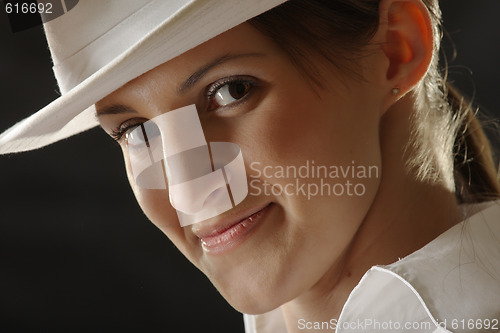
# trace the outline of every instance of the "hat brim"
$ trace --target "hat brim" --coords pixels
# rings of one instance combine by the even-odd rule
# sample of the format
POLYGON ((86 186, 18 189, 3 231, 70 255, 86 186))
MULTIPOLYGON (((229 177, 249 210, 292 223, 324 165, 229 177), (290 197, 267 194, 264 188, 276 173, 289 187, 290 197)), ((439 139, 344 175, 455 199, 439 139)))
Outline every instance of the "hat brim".
POLYGON ((42 147, 97 126, 94 104, 128 82, 163 63, 172 59, 222 33, 282 3, 287 0, 195 0, 180 9, 152 30, 138 42, 69 91, 39 111, 0 134, 0 154, 28 151, 42 147))

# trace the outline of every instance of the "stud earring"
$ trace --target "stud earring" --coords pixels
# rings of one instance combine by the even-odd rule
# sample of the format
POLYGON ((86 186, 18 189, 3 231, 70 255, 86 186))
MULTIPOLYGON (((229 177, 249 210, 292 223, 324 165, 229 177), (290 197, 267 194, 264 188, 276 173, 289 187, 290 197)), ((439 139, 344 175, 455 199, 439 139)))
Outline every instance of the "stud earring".
POLYGON ((392 94, 394 95, 398 95, 400 91, 399 88, 395 88, 393 89, 392 90, 392 94))

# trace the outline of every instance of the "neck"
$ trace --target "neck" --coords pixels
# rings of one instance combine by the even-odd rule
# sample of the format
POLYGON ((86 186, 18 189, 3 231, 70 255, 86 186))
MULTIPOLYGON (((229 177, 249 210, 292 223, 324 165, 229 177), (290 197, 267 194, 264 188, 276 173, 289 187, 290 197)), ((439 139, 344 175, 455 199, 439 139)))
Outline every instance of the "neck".
POLYGON ((352 290, 367 270, 374 265, 387 265, 414 252, 460 221, 462 216, 454 195, 444 185, 427 183, 418 180, 413 173, 407 171, 404 144, 410 141, 410 113, 414 104, 410 97, 405 97, 384 115, 381 127, 382 166, 381 181, 377 194, 370 209, 349 246, 331 268, 313 287, 298 297, 282 306, 287 326, 289 332, 299 332, 298 325, 299 318, 309 322, 325 322, 339 318, 342 308, 352 290))

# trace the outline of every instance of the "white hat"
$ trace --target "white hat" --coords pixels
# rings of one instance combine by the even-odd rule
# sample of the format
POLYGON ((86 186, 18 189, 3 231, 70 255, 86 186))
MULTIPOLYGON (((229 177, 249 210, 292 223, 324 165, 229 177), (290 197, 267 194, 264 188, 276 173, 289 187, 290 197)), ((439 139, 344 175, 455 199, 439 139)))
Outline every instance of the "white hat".
POLYGON ((21 121, 0 135, 0 154, 31 150, 42 147, 86 130, 98 125, 93 104, 138 76, 216 36, 286 1, 282 0, 98 0, 80 0, 76 6, 63 15, 45 24, 44 26, 54 65, 54 70, 62 96, 31 116, 21 121))

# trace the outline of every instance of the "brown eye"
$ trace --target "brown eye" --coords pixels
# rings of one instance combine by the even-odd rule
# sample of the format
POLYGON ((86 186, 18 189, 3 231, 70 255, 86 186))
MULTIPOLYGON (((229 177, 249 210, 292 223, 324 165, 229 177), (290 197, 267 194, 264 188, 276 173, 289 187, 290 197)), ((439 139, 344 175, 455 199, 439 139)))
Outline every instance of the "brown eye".
POLYGON ((249 92, 253 85, 249 82, 237 81, 236 82, 232 82, 225 84, 216 91, 213 98, 214 102, 219 106, 226 106, 239 100, 245 96, 249 92))

